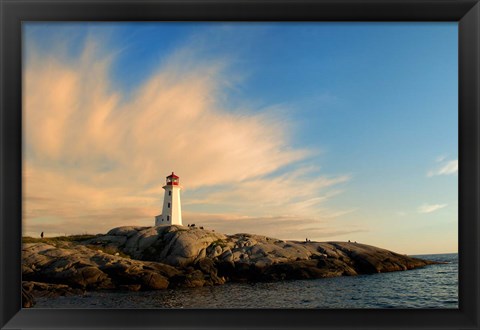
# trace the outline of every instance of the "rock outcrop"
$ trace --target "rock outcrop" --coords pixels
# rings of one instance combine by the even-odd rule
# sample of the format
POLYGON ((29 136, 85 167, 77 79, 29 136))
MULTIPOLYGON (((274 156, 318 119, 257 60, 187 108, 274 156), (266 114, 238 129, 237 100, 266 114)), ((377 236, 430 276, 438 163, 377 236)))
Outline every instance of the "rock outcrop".
MULTIPOLYGON (((217 276, 215 267, 206 268, 201 266, 206 262, 196 263, 194 267, 178 268, 162 263, 136 260, 122 256, 118 253, 109 254, 100 249, 92 249, 84 245, 70 242, 62 242, 55 245, 44 243, 28 243, 23 246, 22 272, 24 281, 66 285, 69 288, 80 290, 121 289, 126 290, 155 290, 183 286, 187 287, 208 285, 223 284, 225 280, 217 276)), ((65 287, 43 287, 36 286, 37 291, 44 289, 51 292, 53 288, 61 296, 70 292, 58 290, 65 287)), ((34 291, 34 287, 27 291, 34 291)))
POLYGON ((253 280, 274 280, 284 273, 286 278, 313 278, 363 274, 405 270, 428 265, 429 261, 413 258, 369 245, 350 242, 311 242, 285 241, 259 235, 247 234, 237 234, 229 236, 214 232, 193 227, 171 226, 161 226, 159 227, 121 227, 110 230, 106 235, 93 238, 82 243, 91 247, 112 248, 139 260, 154 261, 178 267, 186 267, 205 259, 211 260, 221 272, 229 277, 253 280))
POLYGON ((144 260, 156 261, 176 266, 184 266, 189 265, 205 257, 206 255, 206 250, 213 242, 226 240, 227 236, 207 230, 198 229, 194 227, 172 226, 160 226, 156 227, 121 227, 110 230, 107 235, 88 240, 85 244, 105 246, 118 249, 135 259, 144 260))
POLYGON ((82 242, 60 241, 50 242, 46 240, 35 243, 24 243, 23 248, 23 273, 25 301, 30 301, 30 296, 79 294, 85 290, 117 289, 122 290, 154 290, 179 287, 193 287, 222 284, 226 281, 268 281, 319 278, 406 270, 424 266, 435 262, 414 258, 364 244, 345 242, 308 242, 286 241, 258 235, 244 234, 226 235, 194 227, 172 226, 153 227, 121 227, 110 230, 106 235, 98 235, 82 242))

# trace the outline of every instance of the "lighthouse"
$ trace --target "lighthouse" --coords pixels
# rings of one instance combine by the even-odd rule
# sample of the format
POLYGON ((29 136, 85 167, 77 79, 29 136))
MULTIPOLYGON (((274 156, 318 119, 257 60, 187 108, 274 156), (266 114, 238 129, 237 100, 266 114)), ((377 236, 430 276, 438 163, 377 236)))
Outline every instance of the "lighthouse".
POLYGON ((181 205, 180 196, 180 191, 182 187, 179 184, 179 177, 172 172, 172 174, 166 177, 166 185, 162 187, 165 191, 163 205, 162 214, 155 217, 155 226, 168 225, 182 225, 181 205))

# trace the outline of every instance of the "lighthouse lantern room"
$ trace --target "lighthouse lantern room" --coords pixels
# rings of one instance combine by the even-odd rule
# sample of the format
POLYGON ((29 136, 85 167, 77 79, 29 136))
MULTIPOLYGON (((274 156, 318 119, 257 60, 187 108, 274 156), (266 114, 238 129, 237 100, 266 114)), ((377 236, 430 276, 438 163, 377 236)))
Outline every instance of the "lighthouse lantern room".
POLYGON ((155 226, 168 225, 182 225, 181 203, 180 198, 180 191, 182 187, 179 184, 179 177, 172 172, 172 174, 166 177, 166 185, 162 187, 165 191, 163 205, 162 214, 155 217, 155 226))

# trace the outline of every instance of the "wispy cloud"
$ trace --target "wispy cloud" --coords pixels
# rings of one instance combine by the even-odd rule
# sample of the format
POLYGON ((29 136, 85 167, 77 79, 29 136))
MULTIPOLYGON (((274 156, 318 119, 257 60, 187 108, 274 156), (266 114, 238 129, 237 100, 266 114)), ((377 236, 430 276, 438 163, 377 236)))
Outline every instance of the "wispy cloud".
POLYGON ((191 214, 187 212, 184 216, 186 223, 194 223, 198 226, 203 226, 207 229, 215 228, 218 231, 229 234, 240 233, 252 233, 274 237, 282 239, 304 240, 307 238, 332 240, 341 237, 356 234, 367 231, 359 226, 350 226, 349 228, 333 227, 329 222, 324 219, 310 217, 284 216, 274 216, 254 217, 225 214, 191 214))
MULTIPOLYGON (((262 215, 276 214, 289 215, 293 214, 298 215, 310 215, 319 211, 319 205, 342 192, 333 188, 349 180, 350 176, 346 175, 334 177, 328 177, 320 175, 314 178, 307 176, 303 169, 300 170, 289 172, 285 174, 266 178, 255 178, 243 181, 227 187, 223 186, 214 189, 200 198, 191 200, 190 203, 206 205, 216 207, 226 207, 233 211, 238 212, 243 210, 249 214, 262 215), (248 205, 248 211, 243 209, 248 205)), ((325 216, 325 211, 320 213, 325 216)))
POLYGON ((437 163, 439 163, 439 165, 435 169, 428 171, 427 176, 429 177, 441 175, 453 175, 458 173, 458 160, 448 160, 443 156, 442 156, 437 159, 437 163))
POLYGON ((441 209, 447 206, 447 204, 423 204, 418 208, 418 212, 421 213, 431 213, 441 209))
POLYGON ((268 213, 278 220, 285 215, 340 214, 346 210, 325 210, 320 204, 341 191, 334 187, 349 180, 349 175, 325 176, 301 164, 315 151, 290 148, 290 135, 293 129, 279 115, 271 111, 246 111, 241 113, 224 108, 222 93, 223 87, 233 83, 223 72, 225 61, 195 62, 194 50, 181 50, 156 71, 126 100, 121 93, 112 87, 110 70, 115 58, 98 51, 98 46, 92 39, 86 45, 78 59, 65 58, 65 52, 56 53, 54 48, 48 55, 37 54, 33 48, 27 46, 28 61, 24 73, 24 139, 25 143, 24 186, 25 201, 24 212, 26 231, 41 231, 43 227, 59 233, 100 232, 115 226, 131 224, 152 225, 153 216, 158 213, 163 193, 164 176, 173 170, 179 174, 193 199, 184 198, 185 206, 201 203, 222 209, 241 210, 246 214, 264 216, 268 213), (287 166, 294 167, 288 174, 276 175, 277 171, 287 166), (297 187, 294 194, 287 187, 297 187))

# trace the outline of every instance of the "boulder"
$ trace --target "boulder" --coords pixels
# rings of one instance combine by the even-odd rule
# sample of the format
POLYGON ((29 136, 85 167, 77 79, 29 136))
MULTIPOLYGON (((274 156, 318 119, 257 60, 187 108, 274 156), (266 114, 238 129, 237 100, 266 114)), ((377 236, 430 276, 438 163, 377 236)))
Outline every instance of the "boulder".
POLYGON ((205 278, 203 274, 200 270, 193 270, 193 271, 179 275, 175 276, 174 277, 170 279, 171 285, 171 287, 186 287, 190 288, 197 287, 201 287, 205 285, 206 283, 205 278))
POLYGON ((130 226, 122 226, 124 227, 119 227, 111 229, 107 234, 107 235, 116 236, 123 236, 128 238, 132 236, 138 232, 139 231, 149 228, 150 227, 130 226))
POLYGON ((148 270, 147 270, 142 273, 142 274, 140 278, 142 289, 147 290, 154 290, 165 289, 169 286, 169 281, 164 277, 156 272, 148 270))

